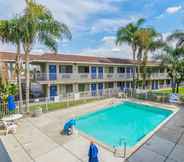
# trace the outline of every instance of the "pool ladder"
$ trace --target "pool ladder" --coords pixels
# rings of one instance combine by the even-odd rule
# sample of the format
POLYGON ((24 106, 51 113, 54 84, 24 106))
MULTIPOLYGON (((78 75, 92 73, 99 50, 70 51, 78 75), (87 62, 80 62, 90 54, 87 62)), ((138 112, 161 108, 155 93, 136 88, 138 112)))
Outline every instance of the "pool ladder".
POLYGON ((115 157, 117 154, 121 154, 119 156, 119 157, 125 159, 126 159, 127 145, 127 143, 125 139, 124 138, 120 138, 119 145, 119 147, 113 146, 114 152, 115 157), (121 147, 123 143, 123 154, 121 155, 122 154, 118 153, 118 148, 122 148, 121 147))

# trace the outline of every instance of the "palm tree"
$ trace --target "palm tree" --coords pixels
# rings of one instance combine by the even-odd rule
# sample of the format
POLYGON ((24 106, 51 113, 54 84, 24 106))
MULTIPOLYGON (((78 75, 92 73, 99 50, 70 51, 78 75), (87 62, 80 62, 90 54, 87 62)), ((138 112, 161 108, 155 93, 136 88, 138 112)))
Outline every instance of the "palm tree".
MULTIPOLYGON (((184 31, 178 30, 176 31, 169 36, 167 37, 167 41, 171 42, 172 41, 176 41, 176 48, 184 48, 184 31)), ((180 61, 179 59, 177 72, 176 77, 177 94, 179 91, 179 87, 180 83, 184 80, 184 59, 181 59, 180 61)))
POLYGON ((176 91, 176 87, 177 77, 178 69, 182 68, 179 66, 182 64, 180 64, 183 59, 184 53, 184 48, 170 47, 172 46, 167 45, 164 49, 162 54, 158 55, 154 58, 162 60, 161 61, 161 65, 167 67, 168 69, 168 74, 171 79, 172 83, 172 92, 175 93, 176 91))
POLYGON ((61 38, 62 40, 63 36, 65 36, 70 39, 71 39, 71 34, 67 26, 66 25, 55 20, 51 13, 47 8, 40 4, 35 3, 33 0, 26 0, 26 7, 24 11, 24 14, 21 19, 22 24, 21 29, 22 34, 22 38, 21 42, 22 42, 25 55, 25 65, 26 85, 26 108, 28 113, 29 111, 29 86, 30 82, 29 73, 29 55, 35 43, 35 42, 40 43, 42 43, 56 53, 57 51, 57 40, 61 38))
MULTIPOLYGON (((117 34, 116 43, 118 45, 123 45, 121 44, 126 43, 130 46, 131 46, 133 58, 134 64, 136 61, 136 55, 137 55, 136 53, 138 49, 137 43, 137 39, 136 35, 137 31, 139 31, 141 27, 141 26, 145 21, 144 19, 140 19, 135 23, 130 23, 124 27, 122 27, 118 30, 117 34)), ((134 65, 133 70, 133 95, 135 91, 135 79, 136 65, 134 65)))
POLYGON ((17 78, 17 83, 19 91, 19 107, 20 111, 24 111, 22 109, 22 92, 21 79, 20 72, 21 74, 20 57, 21 35, 20 28, 21 30, 21 24, 18 17, 14 17, 13 19, 9 20, 0 20, 0 40, 4 43, 11 43, 15 45, 16 45, 16 63, 15 70, 17 78))
POLYGON ((137 81, 139 81, 139 74, 141 73, 143 79, 143 83, 142 85, 143 89, 145 88, 146 80, 147 71, 146 66, 147 68, 148 57, 149 53, 161 48, 164 47, 165 43, 163 42, 162 37, 160 33, 156 32, 154 28, 143 28, 136 32, 136 37, 138 49, 137 59, 138 61, 138 70, 137 81), (140 72, 141 70, 142 72, 142 73, 140 72))
POLYGON ((176 31, 169 36, 167 37, 167 41, 176 41, 176 47, 180 48, 184 47, 184 32, 179 30, 176 31))

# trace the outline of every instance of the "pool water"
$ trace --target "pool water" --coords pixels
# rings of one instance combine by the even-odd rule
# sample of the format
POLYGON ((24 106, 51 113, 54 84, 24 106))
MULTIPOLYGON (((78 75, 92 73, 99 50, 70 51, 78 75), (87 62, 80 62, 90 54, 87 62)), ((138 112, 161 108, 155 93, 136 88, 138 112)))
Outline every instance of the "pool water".
POLYGON ((172 114, 172 111, 164 109, 146 105, 129 102, 125 102, 118 104, 110 106, 112 107, 107 107, 99 111, 82 116, 77 119, 77 123, 76 127, 82 132, 109 146, 111 147, 115 146, 119 146, 120 140, 123 139, 126 141, 128 149, 132 147, 153 130, 167 118, 172 114))

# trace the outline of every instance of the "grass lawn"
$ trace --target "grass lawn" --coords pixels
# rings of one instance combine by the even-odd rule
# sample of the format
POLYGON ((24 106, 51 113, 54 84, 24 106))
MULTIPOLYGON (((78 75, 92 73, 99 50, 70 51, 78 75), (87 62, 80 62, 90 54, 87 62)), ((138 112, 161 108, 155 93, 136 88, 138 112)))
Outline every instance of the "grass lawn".
MULTIPOLYGON (((87 99, 85 100, 83 99, 81 100, 67 102, 51 103, 47 104, 47 107, 48 111, 56 110, 61 109, 70 108, 68 107, 77 106, 83 104, 90 103, 101 99, 87 99)), ((46 104, 38 104, 30 106, 30 110, 32 111, 38 108, 38 107, 42 107, 43 110, 46 110, 46 104)))
MULTIPOLYGON (((167 88, 167 89, 156 90, 155 92, 160 93, 162 93, 167 94, 172 93, 172 89, 171 88, 167 88)), ((179 94, 184 95, 184 87, 180 87, 182 88, 179 88, 179 94)))

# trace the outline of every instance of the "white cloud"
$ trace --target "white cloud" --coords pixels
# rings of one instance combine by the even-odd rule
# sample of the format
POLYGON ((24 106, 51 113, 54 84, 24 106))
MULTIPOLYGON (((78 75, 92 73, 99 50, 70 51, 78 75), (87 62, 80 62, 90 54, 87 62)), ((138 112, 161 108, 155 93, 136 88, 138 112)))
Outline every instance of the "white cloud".
POLYGON ((124 44, 120 46, 116 46, 115 41, 116 38, 113 36, 107 36, 103 38, 102 37, 101 44, 96 48, 87 48, 82 50, 80 54, 85 55, 100 56, 105 57, 109 57, 126 58, 130 58, 131 60, 132 56, 130 47, 126 44, 124 44))
POLYGON ((126 18, 110 19, 101 19, 97 20, 91 28, 91 32, 93 33, 105 31, 105 32, 109 32, 110 30, 110 32, 117 31, 118 28, 122 26, 124 26, 131 22, 138 20, 140 18, 137 16, 132 17, 134 16, 128 18, 124 19, 126 18))
POLYGON ((182 8, 183 7, 179 5, 177 6, 168 7, 166 10, 166 12, 170 14, 174 14, 181 10, 182 8))
MULTIPOLYGON (((83 32, 89 31, 90 27, 89 26, 86 22, 91 15, 97 14, 101 12, 115 12, 118 10, 111 2, 107 2, 104 0, 51 0, 36 0, 37 2, 42 4, 49 8, 52 12, 56 19, 67 24, 72 32, 72 35, 76 35, 83 32)), ((25 0, 0 0, 0 19, 5 19, 10 18, 17 13, 19 13, 24 9, 25 5, 25 0)), ((0 47, 2 50, 6 49, 5 47, 0 47)), ((7 47, 7 51, 8 50, 11 49, 7 47)))
MULTIPOLYGON (((37 0, 37 2, 42 4, 49 8, 57 19, 65 23, 73 29, 73 28, 78 27, 82 27, 83 22, 87 19, 89 15, 99 13, 97 12, 110 11, 112 12, 117 10, 117 8, 108 2, 96 0, 54 0, 50 1, 46 0, 37 0)), ((5 0, 7 1, 1 0, 0 3, 0 14, 1 12, 0 18, 9 18, 17 13, 20 13, 25 6, 25 0, 5 0)))
POLYGON ((16 50, 15 46, 14 46, 11 44, 2 44, 0 41, 0 51, 3 52, 3 51, 6 52, 4 51, 9 52, 14 52, 16 50))
POLYGON ((91 1, 91 0, 53 0, 49 2, 47 1, 49 0, 39 0, 39 2, 43 4, 48 6, 54 14, 55 17, 60 20, 64 22, 68 25, 74 30, 79 29, 85 29, 84 25, 85 19, 86 21, 89 15, 95 14, 99 12, 108 11, 115 11, 116 9, 116 8, 108 3, 102 2, 95 0, 91 1))

